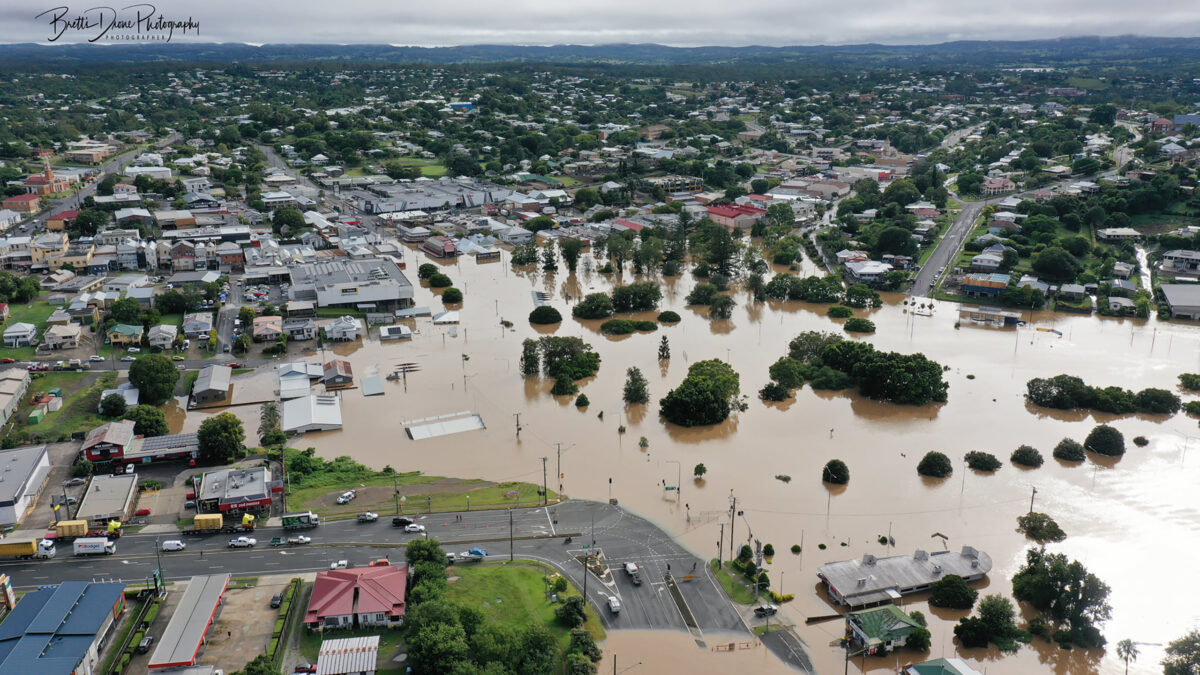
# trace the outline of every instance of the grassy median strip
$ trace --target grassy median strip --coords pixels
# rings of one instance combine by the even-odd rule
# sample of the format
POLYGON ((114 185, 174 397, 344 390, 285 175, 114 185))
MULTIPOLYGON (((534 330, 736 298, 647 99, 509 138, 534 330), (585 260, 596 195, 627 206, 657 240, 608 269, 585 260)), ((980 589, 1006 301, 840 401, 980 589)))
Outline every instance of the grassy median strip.
POLYGON ((720 584, 730 599, 737 603, 746 605, 753 604, 755 600, 753 591, 737 577, 735 572, 731 571, 726 564, 719 567, 715 558, 710 564, 720 584))

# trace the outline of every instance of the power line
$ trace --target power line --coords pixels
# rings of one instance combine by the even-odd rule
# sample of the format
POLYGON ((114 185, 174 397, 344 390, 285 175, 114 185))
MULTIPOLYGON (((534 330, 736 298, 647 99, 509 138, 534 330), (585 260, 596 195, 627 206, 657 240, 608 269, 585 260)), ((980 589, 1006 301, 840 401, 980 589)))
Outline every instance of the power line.
MULTIPOLYGON (((832 515, 838 517, 876 517, 894 515, 916 515, 951 512, 964 509, 985 508, 1016 503, 1025 503, 1024 498, 972 505, 958 506, 940 509, 899 512, 894 511, 866 513, 840 513, 832 515)), ((817 512, 793 511, 761 509, 743 509, 751 512, 774 514, 809 516, 823 516, 827 515, 825 511, 817 512)))

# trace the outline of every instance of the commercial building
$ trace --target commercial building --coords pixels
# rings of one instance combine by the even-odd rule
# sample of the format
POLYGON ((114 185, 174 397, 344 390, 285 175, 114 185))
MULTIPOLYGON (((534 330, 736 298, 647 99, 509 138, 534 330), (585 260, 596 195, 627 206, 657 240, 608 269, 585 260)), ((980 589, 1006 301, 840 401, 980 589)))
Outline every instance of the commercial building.
POLYGON ((230 579, 228 573, 192 577, 170 620, 149 660, 148 669, 155 670, 174 668, 183 668, 195 665, 201 648, 205 643, 205 635, 215 618, 230 579))
POLYGON ((1200 319, 1200 285, 1192 284, 1162 284, 1160 288, 1173 318, 1190 319, 1200 319))
POLYGON ((928 590, 934 583, 947 575, 957 575, 969 582, 983 578, 991 569, 992 561, 989 555, 970 546, 964 546, 960 552, 945 551, 930 553, 919 549, 913 554, 879 558, 867 553, 860 559, 827 563, 818 567, 818 577, 825 583, 829 599, 836 604, 857 608, 894 601, 903 596, 928 590))
POLYGON ((309 395, 284 401, 281 406, 281 429, 287 433, 302 433, 338 429, 342 427, 341 399, 336 395, 309 395))
POLYGON ((197 511, 207 513, 258 511, 269 509, 272 499, 272 492, 277 486, 273 480, 271 472, 265 466, 240 469, 224 469, 205 473, 197 490, 197 511))
POLYGON ((134 437, 134 422, 129 420, 119 420, 102 425, 92 430, 85 439, 82 449, 87 459, 93 463, 110 461, 122 457, 126 448, 132 441, 134 437))
POLYGON ((377 668, 380 635, 349 638, 327 639, 321 643, 317 664, 317 675, 373 675, 377 668))
POLYGON ((366 188, 369 195, 359 199, 363 209, 370 213, 383 213, 418 210, 437 211, 449 208, 464 209, 481 207, 487 204, 500 204, 514 192, 500 185, 468 177, 444 177, 437 180, 385 185, 373 185, 366 188))
POLYGON ((847 613, 846 622, 852 640, 860 650, 865 650, 868 655, 886 654, 905 645, 909 636, 915 630, 922 627, 919 623, 894 604, 859 612, 847 613))
POLYGON ((192 404, 201 404, 223 402, 229 398, 230 383, 232 375, 232 368, 224 365, 209 365, 201 369, 193 387, 191 398, 192 404))
POLYGON ((390 311, 412 305, 414 290, 411 283, 395 263, 388 259, 376 258, 354 260, 344 259, 301 264, 292 267, 292 285, 289 290, 289 300, 313 301, 320 307, 343 307, 367 311, 390 311))
POLYGON ((111 520, 124 520, 128 515, 136 496, 138 477, 137 473, 126 473, 121 475, 110 475, 98 474, 93 476, 75 514, 76 519, 105 523, 111 520))
POLYGON ((0 450, 0 511, 0 524, 10 524, 19 522, 34 505, 50 471, 49 456, 45 445, 37 445, 0 450))
POLYGON ((69 581, 53 586, 43 587, 24 595, 0 625, 0 672, 48 675, 90 675, 101 672, 99 653, 117 619, 125 609, 124 596, 125 584, 117 582, 96 583, 69 581))
POLYGON ((317 574, 305 616, 305 624, 310 628, 397 627, 402 624, 406 609, 406 585, 408 574, 408 566, 398 564, 361 568, 324 571, 317 574))
POLYGON ((939 658, 908 666, 902 671, 901 675, 984 675, 979 671, 973 668, 960 658, 953 657, 951 658, 939 658))
POLYGON ((28 389, 31 379, 29 372, 21 368, 10 368, 0 372, 0 426, 6 423, 15 412, 28 389))

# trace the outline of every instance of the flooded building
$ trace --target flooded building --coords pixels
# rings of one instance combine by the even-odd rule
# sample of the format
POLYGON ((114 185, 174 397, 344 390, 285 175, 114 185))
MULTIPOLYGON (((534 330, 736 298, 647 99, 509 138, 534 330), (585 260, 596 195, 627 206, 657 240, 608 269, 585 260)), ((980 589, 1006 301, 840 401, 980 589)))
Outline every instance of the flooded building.
POLYGON ((315 302, 318 307, 342 307, 367 311, 388 311, 412 305, 414 291, 411 283, 393 261, 380 258, 369 258, 357 260, 331 260, 297 265, 292 268, 292 285, 289 291, 289 299, 315 302))
POLYGON ((890 602, 903 596, 928 590, 934 583, 947 575, 957 575, 969 582, 983 578, 992 568, 990 555, 965 545, 960 552, 945 551, 931 553, 918 549, 914 554, 881 558, 866 553, 861 559, 828 563, 819 567, 818 576, 826 585, 828 597, 833 603, 855 608, 890 602))

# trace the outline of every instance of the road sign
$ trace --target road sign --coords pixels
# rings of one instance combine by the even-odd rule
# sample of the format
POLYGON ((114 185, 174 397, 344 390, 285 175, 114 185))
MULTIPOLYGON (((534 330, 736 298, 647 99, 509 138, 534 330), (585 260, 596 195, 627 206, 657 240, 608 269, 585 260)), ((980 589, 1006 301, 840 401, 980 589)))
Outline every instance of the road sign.
POLYGON ((678 490, 678 486, 666 486, 668 487, 664 487, 665 491, 674 491, 678 490))
POLYGON ((585 544, 581 546, 581 549, 589 549, 591 545, 585 544))

